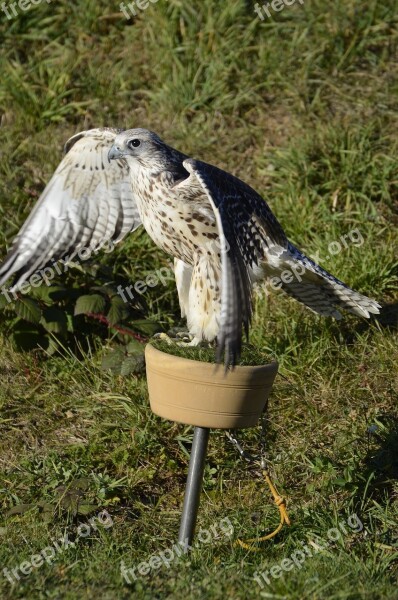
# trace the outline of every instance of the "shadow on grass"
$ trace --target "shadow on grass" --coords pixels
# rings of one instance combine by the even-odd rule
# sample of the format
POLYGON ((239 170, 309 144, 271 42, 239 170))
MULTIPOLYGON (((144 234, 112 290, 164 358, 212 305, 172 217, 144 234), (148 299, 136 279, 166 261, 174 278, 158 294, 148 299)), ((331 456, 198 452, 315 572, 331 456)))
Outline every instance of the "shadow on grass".
POLYGON ((368 429, 369 443, 369 448, 363 462, 364 467, 361 476, 361 483, 358 488, 356 495, 358 502, 363 502, 364 498, 371 499, 383 505, 384 505, 387 499, 394 497, 394 488, 398 479, 398 415, 392 414, 382 414, 377 417, 377 422, 370 425, 368 429))
POLYGON ((382 326, 391 329, 398 329, 398 302, 394 303, 388 304, 381 309, 380 314, 376 319, 382 326))
POLYGON ((379 315, 371 315, 371 319, 359 318, 354 325, 352 319, 348 319, 338 322, 338 328, 342 333, 347 344, 355 344, 356 336, 362 334, 367 331, 372 331, 372 325, 377 322, 382 329, 386 329, 392 331, 398 331, 398 302, 387 304, 382 307, 379 315))
POLYGON ((373 436, 378 446, 374 449, 369 451, 365 459, 365 464, 367 467, 369 476, 374 472, 374 478, 371 484, 374 489, 378 488, 381 490, 385 489, 389 490, 393 480, 398 480, 398 415, 385 414, 378 416, 379 425, 376 424, 369 427, 369 434, 373 436))

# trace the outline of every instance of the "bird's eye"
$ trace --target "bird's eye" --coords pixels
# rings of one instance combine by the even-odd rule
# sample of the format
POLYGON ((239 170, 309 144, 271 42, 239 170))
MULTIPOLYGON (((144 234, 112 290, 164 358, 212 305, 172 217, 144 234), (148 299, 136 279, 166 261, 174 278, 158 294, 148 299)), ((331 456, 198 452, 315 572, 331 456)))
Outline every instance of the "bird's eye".
POLYGON ((138 139, 132 139, 128 144, 129 147, 131 148, 135 148, 140 146, 141 145, 141 141, 138 139))

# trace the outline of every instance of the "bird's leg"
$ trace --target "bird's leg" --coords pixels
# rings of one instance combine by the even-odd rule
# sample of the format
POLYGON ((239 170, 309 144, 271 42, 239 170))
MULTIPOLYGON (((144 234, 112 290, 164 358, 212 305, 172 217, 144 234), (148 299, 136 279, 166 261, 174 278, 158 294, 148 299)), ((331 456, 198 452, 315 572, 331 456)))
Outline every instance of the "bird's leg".
MULTIPOLYGON (((176 334, 176 338, 182 342, 192 342, 196 339, 194 335, 188 331, 178 331, 176 334)), ((192 345, 196 345, 199 343, 199 339, 196 344, 192 344, 192 345)))
POLYGON ((169 344, 174 343, 179 343, 180 341, 187 342, 191 342, 195 336, 187 330, 181 329, 177 327, 174 327, 169 330, 167 334, 165 333, 158 333, 154 335, 154 339, 161 339, 168 342, 169 344))
POLYGON ((191 347, 202 346, 206 347, 211 345, 211 343, 198 338, 193 334, 189 332, 183 331, 178 331, 176 332, 172 330, 170 335, 163 333, 158 333, 154 335, 154 339, 160 339, 171 345, 175 344, 181 347, 191 347))
POLYGON ((209 342, 202 340, 201 340, 189 333, 188 332, 187 336, 190 341, 185 341, 185 339, 176 342, 178 346, 183 347, 195 347, 200 346, 204 347, 209 345, 209 342))
POLYGON ((153 335, 153 339, 158 339, 166 342, 170 346, 176 343, 176 340, 172 338, 168 335, 166 333, 160 332, 162 333, 156 333, 153 335))

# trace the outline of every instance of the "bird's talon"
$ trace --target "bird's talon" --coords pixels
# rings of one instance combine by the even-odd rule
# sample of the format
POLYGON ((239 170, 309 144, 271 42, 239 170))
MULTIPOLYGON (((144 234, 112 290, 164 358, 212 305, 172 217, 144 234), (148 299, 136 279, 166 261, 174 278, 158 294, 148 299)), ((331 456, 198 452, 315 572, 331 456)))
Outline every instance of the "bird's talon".
POLYGON ((179 339, 184 342, 192 342, 193 338, 194 340, 194 335, 188 332, 184 331, 181 331, 177 332, 175 337, 178 339, 179 339))
POLYGON ((175 343, 175 340, 167 335, 166 333, 160 332, 162 333, 157 333, 153 335, 153 339, 158 339, 164 341, 169 345, 171 346, 172 345, 175 343))

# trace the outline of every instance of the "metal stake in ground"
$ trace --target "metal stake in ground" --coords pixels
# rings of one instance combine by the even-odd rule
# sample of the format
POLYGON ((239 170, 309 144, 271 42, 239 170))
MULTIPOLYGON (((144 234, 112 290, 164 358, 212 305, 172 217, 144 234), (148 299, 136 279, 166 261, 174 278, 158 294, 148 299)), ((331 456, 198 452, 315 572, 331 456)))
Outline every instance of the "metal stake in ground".
POLYGON ((193 539, 196 523, 202 485, 210 428, 195 427, 187 480, 183 508, 179 533, 179 542, 191 544, 193 539))

